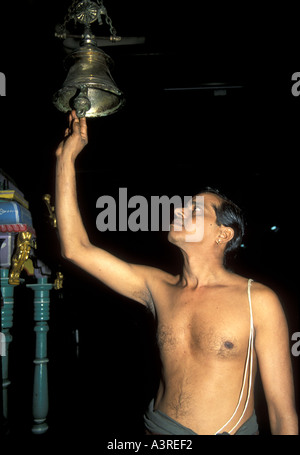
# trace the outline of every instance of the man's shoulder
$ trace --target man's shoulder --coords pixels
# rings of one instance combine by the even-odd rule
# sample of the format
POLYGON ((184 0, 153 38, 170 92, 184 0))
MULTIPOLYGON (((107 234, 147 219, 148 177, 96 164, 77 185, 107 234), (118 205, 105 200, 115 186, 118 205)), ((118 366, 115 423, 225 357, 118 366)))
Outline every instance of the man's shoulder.
MULTIPOLYGON (((281 304, 278 296, 275 291, 268 286, 261 283, 257 281, 251 279, 250 293, 253 310, 254 310, 258 313, 268 313, 276 309, 281 308, 281 304)), ((232 284, 243 293, 246 287, 247 288, 250 279, 237 275, 233 275, 232 284)))
POLYGON ((253 281, 251 287, 251 292, 253 296, 254 299, 262 304, 267 304, 272 305, 277 304, 279 303, 279 299, 275 291, 273 290, 269 287, 259 282, 255 281, 253 281))
POLYGON ((250 290, 251 294, 254 300, 262 302, 278 302, 279 300, 277 294, 269 287, 253 279, 244 277, 239 275, 233 275, 232 283, 238 287, 242 289, 248 286, 250 280, 250 286, 251 284, 250 290))
POLYGON ((253 282, 251 287, 252 305, 254 313, 254 318, 258 324, 267 322, 267 321, 271 323, 272 320, 284 319, 284 314, 282 306, 279 298, 275 291, 269 287, 261 283, 257 282, 253 282))

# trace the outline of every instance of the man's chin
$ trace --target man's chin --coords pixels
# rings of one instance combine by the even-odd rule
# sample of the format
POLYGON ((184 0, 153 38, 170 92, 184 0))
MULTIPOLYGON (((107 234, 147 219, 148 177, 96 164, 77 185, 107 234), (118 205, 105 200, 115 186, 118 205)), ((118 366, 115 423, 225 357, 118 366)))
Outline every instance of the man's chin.
POLYGON ((203 231, 199 232, 193 231, 195 232, 189 232, 181 230, 182 231, 175 231, 172 227, 168 234, 168 241, 176 245, 184 243, 198 243, 202 241, 203 239, 203 231))
POLYGON ((180 240, 180 238, 182 234, 182 232, 176 231, 175 232, 172 226, 169 232, 168 231, 168 236, 167 238, 170 243, 177 244, 180 240))
POLYGON ((181 243, 185 243, 186 241, 186 239, 189 234, 185 231, 183 229, 179 230, 174 230, 174 226, 172 224, 169 232, 168 235, 168 241, 175 244, 181 243))

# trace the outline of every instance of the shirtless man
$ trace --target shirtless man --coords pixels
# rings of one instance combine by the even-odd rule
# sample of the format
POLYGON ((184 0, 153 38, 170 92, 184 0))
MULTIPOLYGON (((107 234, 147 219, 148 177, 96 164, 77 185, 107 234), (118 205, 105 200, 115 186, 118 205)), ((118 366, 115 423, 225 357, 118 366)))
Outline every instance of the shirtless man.
POLYGON ((169 234, 169 240, 180 248, 185 260, 181 276, 174 276, 156 268, 126 263, 108 252, 91 244, 81 218, 77 202, 75 175, 75 160, 88 141, 86 119, 78 119, 73 111, 70 115, 70 125, 57 149, 56 194, 56 213, 63 256, 100 280, 115 291, 148 307, 157 319, 158 337, 162 366, 162 378, 156 399, 152 401, 145 415, 146 432, 156 434, 196 434, 200 435, 227 434, 258 434, 258 429, 254 409, 254 383, 258 363, 268 407, 271 431, 275 435, 298 435, 298 423, 294 400, 294 392, 287 323, 278 298, 269 288, 230 272, 223 266, 225 249, 236 239, 238 229, 217 220, 217 213, 223 210, 224 198, 211 192, 204 193, 204 214, 194 201, 187 207, 177 210, 169 234), (185 226, 196 224, 196 216, 204 216, 204 237, 198 242, 186 241, 191 229, 185 230, 185 226), (174 223, 182 225, 181 231, 174 230, 174 223), (183 218, 188 222, 183 227, 183 218))

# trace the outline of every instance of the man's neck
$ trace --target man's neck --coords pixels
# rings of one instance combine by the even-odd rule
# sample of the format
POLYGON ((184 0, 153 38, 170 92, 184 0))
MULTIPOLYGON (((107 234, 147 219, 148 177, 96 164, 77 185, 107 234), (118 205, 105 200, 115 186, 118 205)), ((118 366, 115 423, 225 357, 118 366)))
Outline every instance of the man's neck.
POLYGON ((216 285, 223 281, 224 277, 229 273, 225 268, 223 264, 223 257, 218 257, 209 255, 199 254, 188 254, 187 252, 183 251, 184 262, 183 266, 182 277, 182 284, 185 286, 189 286, 193 288, 200 288, 206 286, 211 286, 216 285))

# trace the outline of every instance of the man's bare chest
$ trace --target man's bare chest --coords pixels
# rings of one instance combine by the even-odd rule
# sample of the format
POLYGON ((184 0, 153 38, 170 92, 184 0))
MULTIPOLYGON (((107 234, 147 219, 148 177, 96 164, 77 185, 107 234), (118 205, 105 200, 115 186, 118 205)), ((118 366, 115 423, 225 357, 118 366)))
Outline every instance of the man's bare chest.
POLYGON ((227 290, 218 289, 201 292, 178 292, 171 290, 160 297, 165 299, 162 304, 158 305, 157 316, 157 341, 162 356, 173 357, 188 356, 196 358, 227 359, 244 358, 248 344, 250 329, 250 315, 247 294, 232 293, 227 290))

